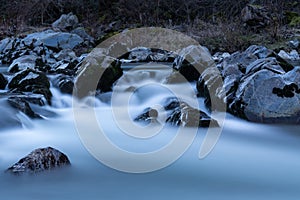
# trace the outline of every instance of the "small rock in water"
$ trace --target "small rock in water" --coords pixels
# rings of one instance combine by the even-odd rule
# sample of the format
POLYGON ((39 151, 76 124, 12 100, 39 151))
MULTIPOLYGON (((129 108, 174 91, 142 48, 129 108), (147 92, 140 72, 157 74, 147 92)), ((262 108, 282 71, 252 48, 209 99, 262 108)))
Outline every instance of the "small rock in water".
POLYGON ((7 172, 18 175, 21 174, 34 174, 40 172, 52 170, 56 168, 57 168, 70 165, 70 162, 67 156, 61 152, 51 147, 46 147, 48 148, 40 148, 33 151, 25 157, 21 159, 15 164, 11 167, 7 169, 7 172))

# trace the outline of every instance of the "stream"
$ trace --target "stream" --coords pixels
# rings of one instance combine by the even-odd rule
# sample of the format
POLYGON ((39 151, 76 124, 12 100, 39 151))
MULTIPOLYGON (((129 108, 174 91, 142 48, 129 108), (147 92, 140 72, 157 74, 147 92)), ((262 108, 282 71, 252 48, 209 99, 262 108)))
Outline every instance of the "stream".
MULTIPOLYGON (((80 139, 74 117, 73 100, 71 96, 62 94, 52 87, 53 99, 53 105, 49 110, 54 111, 59 116, 41 120, 32 120, 23 115, 24 128, 11 128, 0 131, 0 193, 1 199, 20 199, 24 200, 39 199, 47 200, 60 199, 89 200, 104 199, 236 199, 300 199, 300 156, 300 142, 299 127, 295 125, 274 125, 251 123, 228 114, 227 113, 221 135, 214 149, 203 160, 198 157, 200 147, 207 132, 206 128, 193 128, 197 134, 191 145, 178 160, 166 167, 153 172, 136 174, 121 172, 106 166, 93 157, 85 147, 80 139), (35 149, 48 146, 57 148, 68 156, 72 166, 36 175, 14 176, 10 174, 4 173, 7 168, 35 149)), ((154 151, 166 145, 176 134, 178 128, 166 124, 158 134, 148 139, 139 139, 128 136, 115 124, 116 120, 112 108, 115 106, 123 108, 128 112, 130 117, 124 120, 131 120, 147 107, 160 104, 161 100, 175 95, 164 87, 163 78, 170 73, 172 69, 161 66, 157 68, 151 63, 134 71, 127 67, 125 74, 119 81, 112 92, 99 95, 99 100, 87 98, 79 103, 84 107, 94 106, 96 116, 108 138, 122 149, 137 153, 154 151), (128 101, 122 101, 127 94, 132 93, 128 101), (111 98, 115 100, 115 104, 111 106, 111 98), (132 91, 127 89, 133 86, 132 91)), ((189 91, 184 83, 169 86, 183 92, 186 102, 192 102, 196 95, 189 92, 195 89, 195 84, 188 84, 193 89, 189 91)), ((202 99, 196 99, 200 107, 205 110, 202 99)), ((89 121, 88 116, 83 119, 89 121)))

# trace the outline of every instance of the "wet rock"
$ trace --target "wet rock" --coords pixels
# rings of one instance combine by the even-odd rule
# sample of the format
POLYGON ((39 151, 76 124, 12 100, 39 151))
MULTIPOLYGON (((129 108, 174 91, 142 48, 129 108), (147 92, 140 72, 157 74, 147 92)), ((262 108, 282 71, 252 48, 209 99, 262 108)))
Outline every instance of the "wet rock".
POLYGON ((31 118, 41 118, 41 116, 35 113, 31 108, 29 104, 26 100, 24 100, 21 98, 10 98, 12 97, 8 98, 8 103, 13 107, 22 112, 31 118))
POLYGON ((60 167, 69 166, 70 162, 67 156, 61 152, 51 147, 46 147, 48 148, 43 148, 37 149, 33 151, 25 157, 19 160, 19 161, 9 168, 5 171, 16 175, 27 174, 35 174, 41 172, 53 170, 60 167))
POLYGON ((50 89, 50 84, 46 75, 40 72, 31 69, 27 69, 22 71, 15 74, 11 80, 8 85, 8 88, 16 92, 31 92, 36 94, 40 94, 44 95, 45 99, 47 100, 48 104, 51 104, 51 100, 52 96, 50 89))
POLYGON ((74 84, 73 79, 71 76, 61 75, 57 76, 53 82, 54 86, 59 88, 62 93, 71 94, 73 93, 74 84))
POLYGON ((94 49, 84 61, 80 65, 77 76, 75 80, 75 84, 77 95, 80 98, 87 96, 92 92, 98 91, 103 92, 111 91, 114 83, 116 81, 124 74, 121 68, 121 63, 118 59, 108 56, 105 49, 94 49))
POLYGON ((28 35, 21 41, 25 44, 32 44, 33 46, 37 46, 41 44, 41 43, 46 46, 46 47, 51 48, 57 51, 63 49, 72 49, 79 45, 83 43, 84 41, 81 37, 76 34, 74 34, 63 32, 55 32, 51 30, 46 30, 48 31, 33 33, 28 35))
POLYGON ((139 47, 131 50, 120 58, 127 62, 173 62, 175 58, 175 55, 171 52, 166 51, 158 49, 152 49, 143 47, 139 47))
POLYGON ((211 58, 210 54, 207 49, 201 46, 192 45, 190 46, 185 48, 181 50, 178 57, 176 57, 174 62, 173 64, 173 68, 179 71, 186 79, 186 80, 191 81, 198 80, 199 77, 202 72, 208 67, 212 65, 214 65, 214 61, 211 58))
POLYGON ((6 89, 5 88, 8 82, 7 80, 1 72, 0 74, 0 90, 6 89))
POLYGON ((187 104, 182 102, 181 102, 179 107, 176 108, 170 115, 167 119, 166 122, 171 123, 171 124, 176 126, 193 127, 210 127, 208 126, 215 127, 219 127, 218 122, 210 117, 204 112, 200 110, 193 108, 187 104))
POLYGON ((0 130, 5 129, 13 127, 22 127, 22 123, 18 115, 18 111, 15 109, 11 108, 11 104, 10 106, 6 99, 2 99, 1 97, 0 102, 0 114, 1 112, 0 119, 0 130))
POLYGON ((13 73, 18 72, 24 70, 28 68, 33 69, 35 69, 36 65, 37 56, 33 55, 24 55, 26 56, 22 56, 14 60, 12 64, 9 66, 8 71, 8 72, 13 73))
POLYGON ((296 67, 295 69, 284 74, 277 73, 268 69, 263 69, 242 80, 236 92, 236 98, 231 105, 229 105, 230 110, 236 115, 254 122, 275 123, 300 123, 300 107, 298 102, 300 97, 299 85, 300 77, 300 67, 296 67))
POLYGON ((143 114, 141 114, 134 119, 136 121, 140 121, 148 123, 157 119, 158 115, 159 114, 157 110, 149 107, 150 108, 146 108, 142 113, 143 114))
POLYGON ((55 29, 62 31, 70 31, 75 28, 78 27, 79 24, 77 16, 72 13, 70 13, 66 14, 61 15, 61 17, 54 22, 52 24, 52 28, 55 29))
POLYGON ((271 16, 267 8, 259 5, 255 5, 249 4, 241 11, 241 18, 244 23, 249 26, 256 29, 259 28, 263 28, 271 24, 272 20, 271 21, 271 16))

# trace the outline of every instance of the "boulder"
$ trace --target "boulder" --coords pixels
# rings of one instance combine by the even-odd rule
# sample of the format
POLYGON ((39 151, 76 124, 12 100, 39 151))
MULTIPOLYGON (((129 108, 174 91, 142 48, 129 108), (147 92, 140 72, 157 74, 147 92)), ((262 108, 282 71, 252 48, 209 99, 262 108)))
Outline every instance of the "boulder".
POLYGON ((90 95, 90 93, 95 93, 97 89, 100 92, 107 92, 112 90, 112 87, 115 81, 117 81, 123 74, 121 67, 121 63, 118 59, 108 56, 105 49, 96 48, 83 60, 78 71, 75 81, 76 95, 80 98, 90 95))
POLYGON ((205 103, 210 109, 212 97, 216 102, 221 101, 227 104, 228 111, 237 116, 246 119, 250 121, 266 123, 300 123, 300 107, 297 102, 299 97, 300 90, 299 89, 300 71, 299 67, 294 67, 286 61, 289 57, 283 51, 278 55, 264 47, 256 46, 250 46, 245 52, 237 52, 226 58, 216 67, 208 68, 202 73, 197 84, 199 95, 205 97, 205 103), (223 80, 223 85, 219 84, 221 82, 216 74, 221 73, 223 80))
POLYGON ((95 39, 93 37, 86 33, 85 29, 82 27, 78 27, 71 31, 72 34, 76 34, 82 38, 85 40, 83 41, 86 41, 88 45, 94 45, 95 41, 95 39))
POLYGON ((35 69, 36 65, 37 56, 33 55, 24 55, 14 60, 10 66, 8 68, 8 72, 13 73, 18 72, 24 70, 28 68, 31 69, 35 69))
POLYGON ((44 95, 45 99, 47 100, 48 104, 51 104, 51 99, 52 95, 50 89, 50 84, 46 75, 40 72, 30 69, 26 69, 15 74, 10 81, 8 85, 9 89, 14 91, 15 92, 31 92, 36 94, 40 94, 44 95))
POLYGON ((175 59, 173 64, 173 68, 179 71, 186 79, 186 80, 191 81, 198 80, 199 77, 202 72, 208 67, 212 65, 214 65, 214 61, 211 58, 210 54, 207 49, 199 45, 191 45, 181 50, 179 54, 175 59))
POLYGON ((289 63, 294 66, 300 66, 300 57, 297 51, 295 50, 293 50, 289 53, 288 53, 283 50, 281 50, 278 54, 280 57, 289 63))
POLYGON ((53 82, 53 85, 58 88, 59 88, 62 93, 68 94, 72 94, 73 92, 74 85, 73 78, 70 76, 65 75, 61 74, 62 75, 57 76, 53 82))
POLYGON ((300 74, 300 67, 297 67, 293 70, 283 74, 265 68, 256 72, 250 76, 242 79, 236 92, 236 98, 229 106, 230 110, 236 115, 255 122, 274 123, 300 123, 300 108, 299 104, 300 92, 299 88, 300 74))
POLYGON ((1 72, 0 75, 0 90, 4 90, 5 89, 8 82, 7 80, 1 72))
POLYGON ((78 27, 79 23, 77 16, 75 15, 71 12, 71 13, 61 15, 61 17, 54 22, 52 24, 52 28, 56 30, 65 31, 70 31, 75 28, 78 27))
POLYGON ((47 47, 53 49, 57 51, 63 49, 73 49, 77 46, 83 43, 84 41, 81 37, 76 34, 74 34, 63 32, 55 32, 51 30, 46 30, 48 31, 39 32, 30 34, 25 37, 22 41, 24 44, 28 45, 33 44, 31 45, 37 46, 41 44, 41 43, 47 47))
POLYGON ((23 158, 19 160, 19 161, 9 168, 5 171, 16 175, 27 174, 35 174, 41 172, 48 171, 70 165, 70 162, 67 156, 58 150, 55 149, 51 147, 46 147, 48 148, 40 148, 33 151, 29 154, 23 158))

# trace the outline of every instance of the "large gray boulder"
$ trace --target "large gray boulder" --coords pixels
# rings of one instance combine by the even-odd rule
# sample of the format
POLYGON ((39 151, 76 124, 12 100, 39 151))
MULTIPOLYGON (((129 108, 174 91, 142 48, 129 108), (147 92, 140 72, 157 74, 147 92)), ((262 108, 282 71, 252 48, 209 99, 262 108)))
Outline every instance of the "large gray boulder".
POLYGON ((199 45, 191 45, 187 47, 182 49, 179 53, 179 54, 175 59, 173 64, 173 68, 179 71, 188 81, 192 81, 197 80, 202 72, 207 68, 213 65, 214 65, 213 61, 211 58, 210 54, 206 48, 199 45))
POLYGON ((83 43, 84 41, 81 37, 76 34, 74 34, 63 32, 55 32, 51 30, 46 30, 48 31, 33 33, 26 36, 22 41, 24 44, 29 45, 33 43, 39 44, 40 43, 44 44, 46 47, 51 48, 56 50, 67 49, 72 49, 79 45, 83 43))
POLYGON ((197 88, 200 96, 204 96, 206 105, 210 108, 212 98, 217 102, 219 101, 227 104, 228 111, 237 116, 251 121, 267 123, 299 123, 300 110, 299 99, 299 67, 294 67, 275 53, 264 47, 256 46, 250 46, 245 52, 237 52, 226 58, 216 67, 207 68, 201 75, 197 84, 197 88), (219 72, 223 78, 223 85, 218 84, 220 81, 218 76, 215 75, 219 72))
POLYGON ((240 84, 237 90, 235 99, 231 106, 232 110, 239 116, 243 117, 251 121, 257 122, 274 123, 300 123, 300 106, 299 102, 300 98, 300 92, 299 88, 300 78, 300 67, 296 67, 295 69, 287 73, 283 74, 276 73, 268 69, 263 69, 244 79, 240 84))
POLYGON ((33 69, 35 69, 36 65, 37 56, 33 55, 24 55, 14 60, 12 64, 9 66, 8 71, 9 72, 13 73, 18 72, 24 70, 28 68, 33 69))
POLYGON ((7 172, 18 175, 25 174, 33 174, 45 171, 49 171, 61 167, 70 165, 70 162, 67 156, 61 152, 51 147, 46 147, 48 148, 43 148, 37 149, 33 151, 29 154, 23 158, 19 160, 19 161, 9 168, 8 167, 7 172))

